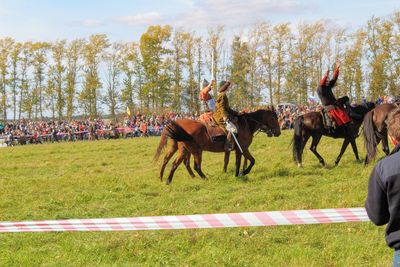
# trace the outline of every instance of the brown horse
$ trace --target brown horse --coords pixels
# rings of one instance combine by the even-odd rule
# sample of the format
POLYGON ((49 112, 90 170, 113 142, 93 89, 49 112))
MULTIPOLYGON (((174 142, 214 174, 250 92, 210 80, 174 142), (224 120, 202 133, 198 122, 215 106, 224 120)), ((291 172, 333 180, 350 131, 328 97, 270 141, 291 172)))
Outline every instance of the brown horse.
MULTIPOLYGON (((321 112, 310 112, 298 117, 295 122, 295 131, 293 139, 293 156, 299 167, 302 167, 302 156, 304 148, 309 138, 312 137, 312 142, 310 149, 317 158, 322 166, 325 166, 325 162, 321 155, 317 151, 317 147, 323 135, 335 138, 344 138, 340 153, 335 161, 335 165, 337 165, 350 142, 352 146, 353 151, 357 160, 359 160, 358 151, 356 144, 355 139, 350 137, 349 134, 344 127, 339 127, 334 133, 330 133, 324 126, 321 112)), ((354 113, 359 114, 362 119, 367 112, 374 108, 375 104, 370 102, 363 105, 359 105, 355 107, 351 107, 354 113)), ((358 118, 352 118, 354 123, 354 129, 358 132, 363 120, 358 118)))
POLYGON ((365 160, 363 164, 367 164, 376 157, 377 147, 379 144, 382 140, 382 147, 385 154, 389 155, 390 151, 389 148, 387 130, 386 120, 390 112, 398 106, 394 104, 383 104, 376 107, 372 110, 367 113, 364 119, 363 133, 364 139, 364 145, 367 151, 365 160))
MULTIPOLYGON (((213 142, 212 138, 209 134, 206 126, 203 122, 186 119, 173 121, 166 125, 154 158, 156 160, 158 159, 162 150, 167 143, 167 137, 177 141, 171 143, 160 172, 160 180, 162 178, 165 166, 168 161, 177 150, 178 152, 177 157, 173 163, 169 176, 166 183, 168 184, 172 182, 174 173, 180 164, 184 161, 189 173, 193 178, 194 175, 190 168, 189 163, 190 155, 194 156, 194 169, 204 180, 206 177, 201 168, 202 155, 203 151, 218 152, 225 152, 224 147, 225 141, 219 142, 213 142)), ((259 110, 254 112, 239 115, 237 123, 239 127, 239 131, 237 139, 243 151, 243 154, 236 145, 235 147, 236 157, 236 169, 235 176, 239 175, 240 164, 242 155, 250 161, 250 165, 243 171, 243 175, 248 174, 255 163, 255 159, 250 153, 248 148, 252 142, 254 133, 259 130, 267 133, 270 136, 280 136, 280 130, 276 114, 273 110, 259 110)), ((220 133, 224 134, 222 128, 220 133)))

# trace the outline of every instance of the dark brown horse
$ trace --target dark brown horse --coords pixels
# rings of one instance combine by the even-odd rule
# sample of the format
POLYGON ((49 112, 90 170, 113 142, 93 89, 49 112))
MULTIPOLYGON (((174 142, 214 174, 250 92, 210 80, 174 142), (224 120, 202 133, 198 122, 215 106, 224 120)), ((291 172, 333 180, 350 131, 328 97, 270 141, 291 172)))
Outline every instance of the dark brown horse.
MULTIPOLYGON (((218 152, 225 152, 224 147, 225 142, 213 142, 205 124, 199 121, 184 119, 168 123, 163 131, 154 159, 158 159, 162 150, 167 143, 167 136, 177 142, 170 142, 171 145, 164 160, 160 173, 160 180, 162 178, 166 164, 175 152, 178 151, 177 157, 174 161, 168 178, 166 184, 171 183, 175 171, 184 160, 187 168, 193 178, 194 175, 190 168, 189 164, 190 155, 193 155, 194 161, 194 168, 199 175, 205 179, 206 177, 201 168, 202 155, 203 151, 218 152)), ((243 175, 248 174, 251 170, 256 161, 249 151, 249 147, 252 142, 254 133, 259 130, 266 132, 270 136, 280 136, 280 130, 276 114, 273 110, 259 110, 254 112, 238 115, 238 121, 239 131, 237 139, 243 151, 243 154, 236 145, 235 147, 236 157, 236 169, 235 176, 239 175, 240 164, 242 155, 250 162, 249 166, 243 171, 243 175)))
MULTIPOLYGON (((311 112, 300 116, 296 119, 294 127, 295 131, 293 139, 293 155, 294 159, 300 168, 302 165, 302 157, 304 148, 309 138, 312 137, 312 141, 310 149, 317 158, 322 166, 325 166, 325 162, 321 155, 317 151, 317 147, 323 135, 335 138, 344 138, 340 153, 335 161, 335 165, 337 165, 350 142, 357 161, 359 159, 358 150, 356 144, 355 139, 351 137, 344 127, 339 127, 334 133, 330 133, 324 126, 321 112, 311 112)), ((374 108, 374 103, 368 103, 352 107, 353 112, 360 115, 362 119, 367 112, 374 108)), ((353 118, 354 129, 358 132, 363 120, 358 118, 353 118)))
POLYGON ((364 145, 367 151, 366 156, 364 163, 367 164, 376 157, 377 147, 379 144, 382 140, 382 147, 385 154, 389 155, 390 151, 389 148, 387 130, 386 120, 390 112, 398 106, 394 104, 383 104, 379 105, 372 110, 367 113, 364 119, 363 133, 364 139, 364 145))

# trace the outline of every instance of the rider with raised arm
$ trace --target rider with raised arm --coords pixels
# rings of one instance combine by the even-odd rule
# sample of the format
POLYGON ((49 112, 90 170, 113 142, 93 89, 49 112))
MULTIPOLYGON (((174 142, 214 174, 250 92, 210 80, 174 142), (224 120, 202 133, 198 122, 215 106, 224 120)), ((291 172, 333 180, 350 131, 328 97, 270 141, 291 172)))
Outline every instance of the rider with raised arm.
MULTIPOLYGON (((343 104, 347 102, 348 104, 348 96, 343 97, 338 100, 335 97, 332 91, 333 88, 336 84, 337 79, 339 75, 339 70, 340 66, 337 62, 334 72, 333 76, 331 80, 328 79, 329 75, 329 69, 326 73, 321 80, 318 87, 317 92, 323 106, 325 112, 322 112, 326 115, 329 114, 334 120, 337 126, 344 126, 349 135, 353 138, 355 138, 356 134, 353 127, 351 119, 344 108, 343 104)), ((331 120, 329 117, 325 119, 329 128, 333 126, 329 124, 331 120)))
POLYGON ((239 113, 235 111, 230 108, 228 98, 226 92, 230 86, 230 82, 222 81, 220 83, 219 92, 216 103, 216 110, 213 116, 218 125, 225 127, 228 132, 227 137, 227 141, 225 145, 225 151, 229 151, 233 149, 232 134, 238 133, 238 130, 236 126, 232 121, 234 121, 239 113))
POLYGON ((202 88, 200 91, 199 98, 203 105, 204 112, 213 112, 215 109, 215 101, 211 95, 210 94, 211 89, 212 91, 212 86, 214 82, 213 80, 209 83, 205 78, 202 83, 202 88))

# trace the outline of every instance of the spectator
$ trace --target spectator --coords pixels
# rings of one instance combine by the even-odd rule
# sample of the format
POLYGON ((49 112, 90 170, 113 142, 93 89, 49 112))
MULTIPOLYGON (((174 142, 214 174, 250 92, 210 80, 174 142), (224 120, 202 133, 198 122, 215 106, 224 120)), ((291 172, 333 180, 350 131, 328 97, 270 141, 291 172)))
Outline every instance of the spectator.
POLYGON ((140 126, 141 136, 144 137, 148 137, 147 129, 147 125, 145 121, 141 121, 140 126))
POLYGON ((400 165, 397 163, 400 162, 400 153, 396 153, 400 150, 400 108, 389 114, 388 123, 389 136, 395 147, 389 156, 378 162, 370 175, 368 187, 368 194, 365 205, 368 216, 373 223, 379 226, 387 224, 386 227, 386 242, 388 246, 394 250, 393 266, 400 266, 400 189, 400 165))

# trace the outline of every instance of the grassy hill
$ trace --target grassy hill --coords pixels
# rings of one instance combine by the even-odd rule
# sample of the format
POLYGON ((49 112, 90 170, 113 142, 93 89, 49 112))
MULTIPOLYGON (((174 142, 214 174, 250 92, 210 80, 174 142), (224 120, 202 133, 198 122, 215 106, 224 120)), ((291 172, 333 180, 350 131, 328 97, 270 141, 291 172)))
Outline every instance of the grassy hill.
MULTIPOLYGON (((121 217, 232 212, 352 207, 363 207, 366 195, 368 178, 372 165, 366 168, 356 161, 350 148, 346 152, 339 166, 333 168, 333 163, 340 149, 341 140, 323 138, 318 149, 329 165, 325 168, 320 167, 316 158, 307 148, 303 169, 298 169, 292 159, 290 143, 292 132, 285 131, 279 138, 270 138, 260 133, 251 148, 257 164, 246 178, 234 178, 234 162, 229 163, 229 174, 222 173, 223 154, 205 153, 202 170, 208 175, 209 180, 191 179, 183 165, 179 168, 171 185, 167 186, 158 180, 159 165, 151 163, 159 138, 151 138, 35 145, 0 149, 0 221, 76 218, 121 217)), ((0 265, 64 265, 68 266, 121 265, 169 266, 173 265, 222 266, 389 266, 392 260, 392 251, 386 247, 384 240, 384 227, 374 227, 371 223, 347 223, 343 224, 187 230, 122 232, 20 233, 0 234, 0 265)), ((359 139, 360 156, 364 158, 364 150, 359 139)))

